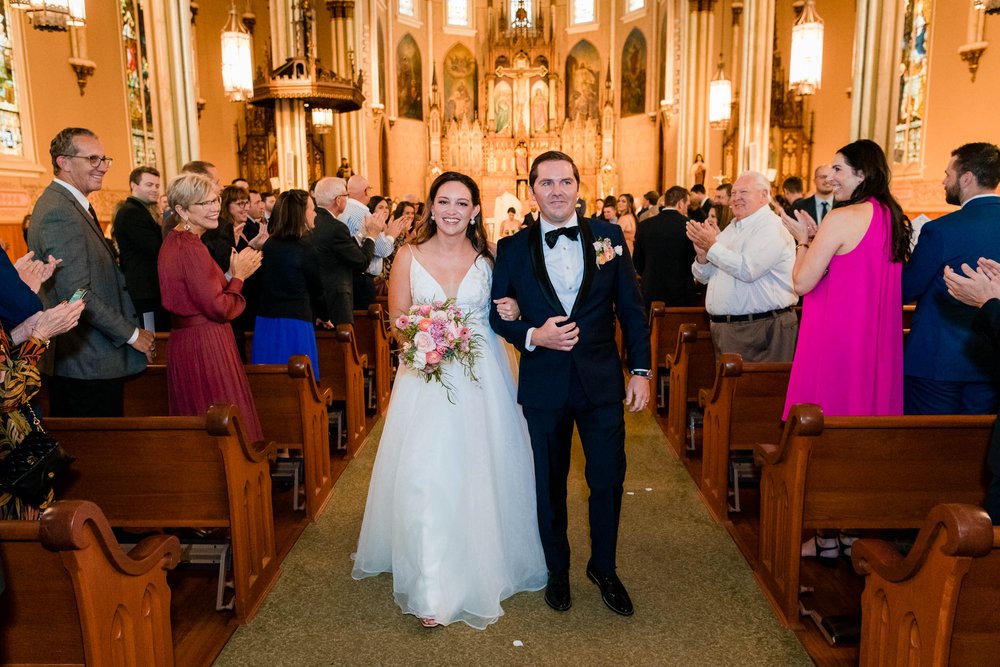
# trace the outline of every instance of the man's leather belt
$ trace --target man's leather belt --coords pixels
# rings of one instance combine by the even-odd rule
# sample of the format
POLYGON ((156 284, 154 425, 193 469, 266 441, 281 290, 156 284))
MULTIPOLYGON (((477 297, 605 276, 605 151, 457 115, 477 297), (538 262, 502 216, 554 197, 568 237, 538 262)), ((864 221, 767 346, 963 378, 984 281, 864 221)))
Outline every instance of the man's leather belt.
POLYGON ((792 306, 759 313, 736 315, 710 315, 710 322, 717 323, 750 322, 774 317, 792 310, 792 306))

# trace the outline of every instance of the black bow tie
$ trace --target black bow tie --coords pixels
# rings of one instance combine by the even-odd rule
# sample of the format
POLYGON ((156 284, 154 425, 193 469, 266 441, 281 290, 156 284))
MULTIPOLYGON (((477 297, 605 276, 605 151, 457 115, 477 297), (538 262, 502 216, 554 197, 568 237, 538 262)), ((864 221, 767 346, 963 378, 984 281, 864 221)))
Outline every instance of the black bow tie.
POLYGON ((576 241, 579 236, 579 226, 574 226, 572 227, 562 227, 551 230, 545 233, 545 241, 549 248, 554 248, 560 236, 564 235, 572 241, 576 241))

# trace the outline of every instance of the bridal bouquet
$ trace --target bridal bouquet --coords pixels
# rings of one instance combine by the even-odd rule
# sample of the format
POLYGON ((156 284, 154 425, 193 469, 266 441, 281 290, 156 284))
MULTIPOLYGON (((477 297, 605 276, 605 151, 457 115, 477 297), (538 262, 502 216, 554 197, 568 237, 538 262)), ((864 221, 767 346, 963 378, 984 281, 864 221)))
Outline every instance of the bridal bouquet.
POLYGON ((413 305, 406 314, 400 315, 395 322, 400 347, 399 362, 415 371, 427 382, 435 380, 447 388, 450 401, 453 388, 443 378, 443 367, 446 362, 455 361, 463 367, 466 374, 475 381, 474 365, 479 355, 481 336, 472 332, 467 323, 468 317, 455 303, 453 298, 443 301, 413 305))

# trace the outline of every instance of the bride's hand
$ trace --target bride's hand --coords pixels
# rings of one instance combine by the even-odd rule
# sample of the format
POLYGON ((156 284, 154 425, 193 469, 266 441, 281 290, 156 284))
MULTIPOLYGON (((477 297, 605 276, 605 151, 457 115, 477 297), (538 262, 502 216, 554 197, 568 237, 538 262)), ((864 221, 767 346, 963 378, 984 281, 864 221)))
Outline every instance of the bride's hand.
POLYGON ((520 311, 516 300, 510 297, 505 297, 503 298, 494 300, 495 305, 496 303, 498 313, 503 320, 508 321, 513 321, 519 319, 520 315, 520 311))

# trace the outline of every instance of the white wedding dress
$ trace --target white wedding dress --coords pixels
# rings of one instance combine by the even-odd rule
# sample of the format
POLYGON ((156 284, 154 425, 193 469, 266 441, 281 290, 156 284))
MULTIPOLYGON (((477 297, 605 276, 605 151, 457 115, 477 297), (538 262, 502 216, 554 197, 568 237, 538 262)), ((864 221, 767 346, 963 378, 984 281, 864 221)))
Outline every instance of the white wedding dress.
MULTIPOLYGON (((480 256, 459 284, 456 301, 465 313, 471 313, 470 326, 483 339, 475 369, 478 383, 467 377, 459 364, 449 364, 443 373, 453 389, 451 404, 445 387, 435 381, 427 382, 402 364, 397 374, 373 471, 353 571, 355 579, 392 571, 395 600, 403 612, 444 624, 460 621, 481 630, 504 614, 499 602, 518 592, 539 590, 547 584, 547 572, 537 526, 533 464, 527 427, 516 399, 516 389, 507 349, 488 324, 492 272, 489 263, 480 256)), ((414 256, 409 270, 413 304, 446 299, 446 294, 414 256)))

